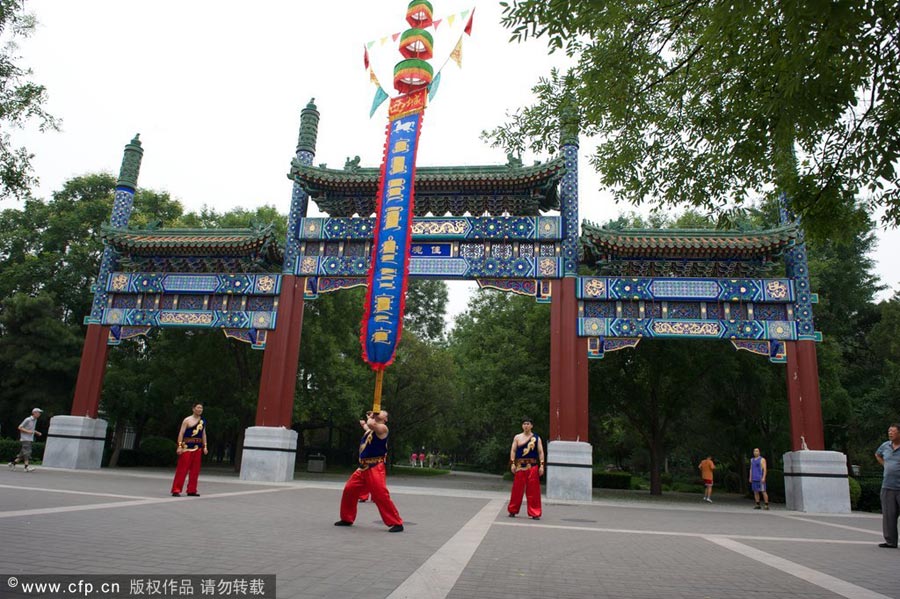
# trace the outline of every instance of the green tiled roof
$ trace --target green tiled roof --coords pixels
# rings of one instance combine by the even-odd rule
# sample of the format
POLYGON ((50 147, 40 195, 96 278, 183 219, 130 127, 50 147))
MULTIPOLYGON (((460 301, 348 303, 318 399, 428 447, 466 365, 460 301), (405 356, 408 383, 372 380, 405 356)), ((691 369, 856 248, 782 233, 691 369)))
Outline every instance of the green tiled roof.
POLYGON ((795 225, 789 225, 774 229, 757 231, 731 231, 688 229, 607 229, 585 222, 582 227, 580 243, 585 263, 595 264, 599 261, 619 259, 699 258, 710 259, 756 260, 778 256, 784 249, 796 243, 799 232, 795 225))
MULTIPOLYGON (((460 216, 467 212, 471 214, 495 214, 506 213, 526 216, 559 209, 558 183, 564 173, 564 163, 561 156, 546 163, 525 167, 514 165, 437 167, 416 167, 414 212, 418 216, 451 214, 460 216)), ((320 210, 333 217, 358 215, 369 216, 375 212, 375 201, 381 168, 358 168, 351 166, 344 170, 305 166, 294 160, 288 176, 305 190, 317 204, 320 210)))
POLYGON ((230 229, 153 229, 143 230, 103 227, 103 238, 106 243, 121 254, 127 256, 148 256, 165 257, 178 256, 201 257, 221 257, 250 258, 280 265, 283 259, 282 251, 274 239, 274 226, 270 225, 262 228, 230 229))

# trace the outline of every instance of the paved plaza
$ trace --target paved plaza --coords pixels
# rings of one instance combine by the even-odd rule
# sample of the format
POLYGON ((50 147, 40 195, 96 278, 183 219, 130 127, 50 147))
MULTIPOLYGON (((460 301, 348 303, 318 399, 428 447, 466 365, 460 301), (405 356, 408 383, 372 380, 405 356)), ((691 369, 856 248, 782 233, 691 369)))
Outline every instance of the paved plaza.
POLYGON ((0 473, 0 587, 9 576, 87 574, 158 575, 276 574, 278 598, 547 598, 800 597, 900 598, 900 550, 881 549, 880 514, 818 515, 790 512, 777 505, 769 512, 755 511, 745 498, 719 496, 711 506, 692 496, 652 497, 632 494, 601 494, 591 504, 545 502, 542 520, 506 517, 509 484, 496 477, 457 474, 439 477, 389 476, 389 488, 406 525, 404 533, 389 534, 372 503, 361 504, 354 527, 335 528, 343 476, 309 475, 287 484, 246 483, 224 472, 201 474, 200 497, 170 497, 171 472, 122 469, 93 472, 39 468, 34 474, 4 469, 0 473))

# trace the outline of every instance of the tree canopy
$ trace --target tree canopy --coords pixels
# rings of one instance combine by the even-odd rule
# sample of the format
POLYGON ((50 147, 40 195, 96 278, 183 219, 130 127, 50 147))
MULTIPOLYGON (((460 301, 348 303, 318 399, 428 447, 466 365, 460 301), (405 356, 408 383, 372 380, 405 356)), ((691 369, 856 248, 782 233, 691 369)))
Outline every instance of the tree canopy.
POLYGON ((555 70, 535 85, 536 104, 517 110, 507 123, 485 135, 495 143, 520 152, 528 143, 535 150, 553 149, 557 145, 558 118, 564 108, 578 112, 583 132, 599 139, 592 160, 605 186, 621 201, 665 207, 692 205, 725 215, 753 195, 779 190, 791 196, 793 208, 814 232, 835 231, 842 215, 848 214, 862 193, 871 213, 883 209, 886 223, 900 225, 900 193, 897 170, 900 147, 900 2, 894 0, 813 1, 792 3, 758 0, 738 2, 678 1, 520 0, 504 4, 503 24, 512 31, 512 39, 545 38, 551 51, 564 50, 575 63, 564 72, 555 70))
POLYGON ((47 98, 46 87, 31 81, 32 70, 22 66, 17 51, 16 40, 29 36, 34 30, 36 22, 33 16, 24 12, 22 0, 0 0, 0 199, 9 197, 24 198, 29 196, 31 187, 36 181, 31 172, 31 156, 25 147, 16 147, 9 133, 10 128, 21 128, 27 123, 35 123, 41 131, 58 128, 58 121, 43 108, 47 98))

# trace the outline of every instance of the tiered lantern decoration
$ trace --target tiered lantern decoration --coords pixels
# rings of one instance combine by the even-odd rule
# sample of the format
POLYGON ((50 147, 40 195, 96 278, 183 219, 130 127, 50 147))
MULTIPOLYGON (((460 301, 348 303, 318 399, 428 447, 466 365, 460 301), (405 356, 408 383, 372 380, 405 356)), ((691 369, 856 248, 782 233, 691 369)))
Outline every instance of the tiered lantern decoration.
POLYGON ((432 5, 425 0, 413 0, 408 7, 406 19, 412 28, 401 34, 399 51, 405 59, 398 63, 394 69, 394 88, 402 94, 408 94, 428 86, 433 80, 433 67, 426 61, 433 57, 433 36, 423 28, 431 26, 433 21, 432 5))

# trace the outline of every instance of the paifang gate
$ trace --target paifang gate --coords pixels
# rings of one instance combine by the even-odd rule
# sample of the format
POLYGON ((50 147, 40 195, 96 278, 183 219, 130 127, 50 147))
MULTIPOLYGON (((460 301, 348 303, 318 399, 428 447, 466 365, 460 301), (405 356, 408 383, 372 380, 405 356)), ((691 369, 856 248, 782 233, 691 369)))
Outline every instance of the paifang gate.
MULTIPOLYGON (((482 287, 526 295, 551 304, 551 363, 547 496, 589 499, 592 461, 588 433, 588 360, 659 338, 728 340, 736 347, 786 364, 793 449, 824 450, 815 343, 822 336, 814 330, 806 251, 801 227, 783 200, 781 227, 758 231, 614 230, 583 223, 579 232, 578 123, 561 119, 559 156, 527 167, 512 157, 505 165, 417 168, 409 276, 476 281, 482 287), (773 265, 785 267, 781 278, 761 278, 773 265), (594 276, 577 276, 579 263, 593 267, 594 276)), ((128 226, 143 150, 137 136, 126 148, 98 277, 71 414, 52 419, 47 454, 48 464, 79 468, 99 468, 107 423, 97 418, 108 348, 156 327, 215 329, 265 352, 255 425, 246 430, 241 477, 254 480, 292 480, 297 436, 291 429, 304 303, 322 294, 365 285, 372 244, 379 168, 359 168, 358 160, 348 160, 342 170, 313 165, 320 114, 312 100, 302 111, 299 141, 289 174, 293 184, 287 236, 282 247, 273 239, 272 228, 216 230, 157 229, 139 231, 128 226), (310 198, 327 217, 307 217, 310 198)))

